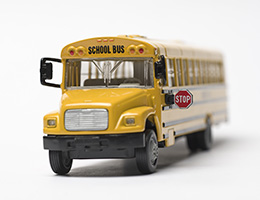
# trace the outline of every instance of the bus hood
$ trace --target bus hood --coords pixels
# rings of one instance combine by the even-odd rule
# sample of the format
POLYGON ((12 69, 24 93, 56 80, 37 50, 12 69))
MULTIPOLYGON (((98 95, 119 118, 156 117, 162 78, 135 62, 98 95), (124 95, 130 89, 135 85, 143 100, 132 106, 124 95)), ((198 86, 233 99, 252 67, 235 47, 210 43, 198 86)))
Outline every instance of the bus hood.
MULTIPOLYGON (((66 110, 75 109, 106 109, 108 112, 108 120, 109 122, 108 129, 103 131, 103 133, 108 132, 113 132, 115 129, 117 124, 120 119, 121 115, 126 111, 130 109, 148 105, 148 100, 147 95, 148 93, 146 89, 130 88, 109 88, 107 89, 96 89, 74 90, 70 90, 64 93, 62 97, 60 114, 61 119, 63 119, 64 114, 66 110)), ((102 130, 98 132, 102 135, 102 130)))
POLYGON ((65 109, 65 110, 69 109, 90 108, 100 108, 113 109, 113 111, 117 111, 114 109, 118 109, 122 112, 128 109, 135 107, 141 106, 145 106, 148 104, 147 97, 147 93, 145 89, 131 88, 111 88, 107 89, 94 89, 74 90, 70 90, 66 92, 62 95, 61 105, 61 109, 65 109))

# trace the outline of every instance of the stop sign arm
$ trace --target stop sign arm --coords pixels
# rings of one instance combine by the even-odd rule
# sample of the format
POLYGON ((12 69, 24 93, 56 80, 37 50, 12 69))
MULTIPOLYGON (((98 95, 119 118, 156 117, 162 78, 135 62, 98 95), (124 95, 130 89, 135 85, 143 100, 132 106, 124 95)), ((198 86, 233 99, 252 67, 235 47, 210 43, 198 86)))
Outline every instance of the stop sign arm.
POLYGON ((166 95, 164 95, 165 103, 167 105, 173 105, 175 100, 174 97, 173 90, 163 90, 162 93, 166 95))

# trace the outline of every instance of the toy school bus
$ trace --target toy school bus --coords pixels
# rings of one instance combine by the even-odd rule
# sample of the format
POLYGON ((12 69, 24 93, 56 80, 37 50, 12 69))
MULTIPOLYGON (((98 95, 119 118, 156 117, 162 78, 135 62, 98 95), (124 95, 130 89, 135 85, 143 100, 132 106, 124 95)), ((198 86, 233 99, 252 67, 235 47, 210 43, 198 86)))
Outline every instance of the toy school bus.
POLYGON ((120 36, 116 37, 102 37, 83 40, 65 46, 61 53, 61 59, 47 58, 41 58, 41 83, 47 86, 60 87, 62 91, 61 105, 59 110, 46 115, 44 119, 44 149, 48 149, 51 168, 56 173, 62 175, 70 171, 73 159, 110 158, 136 158, 137 165, 140 172, 145 174, 152 173, 156 170, 158 159, 158 147, 168 147, 174 144, 177 137, 186 136, 188 147, 193 151, 199 149, 206 150, 210 149, 212 144, 211 131, 211 126, 226 120, 227 116, 226 107, 226 98, 224 78, 223 60, 220 53, 188 46, 177 42, 166 42, 150 40, 140 36, 120 36), (52 62, 61 62, 63 66, 63 76, 61 85, 54 84, 46 81, 52 79, 52 62), (184 109, 176 103, 185 103, 185 101, 189 103, 184 109), (189 96, 181 95, 180 91, 184 91, 189 96))

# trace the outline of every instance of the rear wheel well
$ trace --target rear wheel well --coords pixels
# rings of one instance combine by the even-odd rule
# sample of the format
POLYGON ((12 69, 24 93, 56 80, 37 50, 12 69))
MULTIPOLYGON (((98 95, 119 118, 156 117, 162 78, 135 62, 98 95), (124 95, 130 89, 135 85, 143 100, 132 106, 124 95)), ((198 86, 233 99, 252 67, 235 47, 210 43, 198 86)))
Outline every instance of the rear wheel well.
POLYGON ((212 115, 213 114, 209 113, 206 115, 205 122, 206 124, 209 119, 210 123, 212 123, 212 115))

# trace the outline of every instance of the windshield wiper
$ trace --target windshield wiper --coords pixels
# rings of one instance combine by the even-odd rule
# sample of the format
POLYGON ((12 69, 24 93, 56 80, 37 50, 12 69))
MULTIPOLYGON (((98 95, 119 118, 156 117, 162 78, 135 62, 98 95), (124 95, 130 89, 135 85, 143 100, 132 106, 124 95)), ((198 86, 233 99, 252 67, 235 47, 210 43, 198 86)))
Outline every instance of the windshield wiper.
POLYGON ((123 61, 121 60, 117 62, 111 70, 110 73, 112 74, 118 67, 123 61))
POLYGON ((92 60, 92 61, 97 68, 100 72, 100 73, 104 74, 104 73, 98 64, 98 62, 97 64, 95 60, 92 60))
POLYGON ((110 71, 111 62, 107 61, 107 63, 105 63, 103 67, 104 68, 104 72, 101 68, 98 63, 94 60, 92 60, 93 63, 103 76, 104 78, 104 83, 106 83, 106 87, 108 87, 108 85, 110 82, 112 75, 113 72, 116 71, 119 66, 123 61, 124 60, 121 60, 117 61, 113 68, 110 71))

